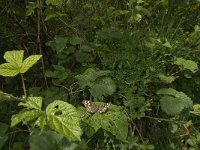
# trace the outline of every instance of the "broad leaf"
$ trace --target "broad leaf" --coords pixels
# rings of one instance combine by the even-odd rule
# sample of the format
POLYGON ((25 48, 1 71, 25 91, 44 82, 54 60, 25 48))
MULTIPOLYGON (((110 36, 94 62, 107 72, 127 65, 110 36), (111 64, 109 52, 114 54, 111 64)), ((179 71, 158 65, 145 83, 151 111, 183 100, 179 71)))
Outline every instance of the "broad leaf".
POLYGON ((115 92, 116 88, 116 86, 113 80, 112 79, 107 77, 108 78, 104 78, 98 82, 93 84, 90 88, 90 92, 93 97, 98 98, 98 97, 111 95, 115 92))
POLYGON ((162 95, 163 95, 160 100, 161 107, 162 111, 168 114, 169 115, 176 115, 180 113, 181 113, 181 112, 184 108, 188 108, 192 106, 192 104, 193 104, 191 100, 185 93, 176 91, 175 89, 170 88, 166 89, 168 88, 164 89, 161 89, 157 92, 157 94, 162 95))
POLYGON ((23 57, 24 51, 20 50, 18 51, 14 50, 16 51, 8 51, 4 54, 4 58, 8 63, 1 64, 0 67, 0 75, 5 76, 9 76, 11 77, 16 75, 20 73, 24 73, 25 72, 37 62, 41 57, 41 55, 33 55, 29 57, 23 61, 23 57))
POLYGON ((30 56, 24 60, 22 66, 20 70, 20 73, 24 73, 36 63, 42 56, 43 55, 34 55, 30 56))
POLYGON ((91 115, 86 109, 81 107, 79 110, 80 116, 82 116, 82 120, 84 124, 84 128, 86 131, 86 135, 91 136, 101 128, 109 132, 115 136, 118 140, 125 141, 128 133, 128 124, 127 117, 120 109, 120 108, 114 105, 113 105, 104 113, 96 113, 91 115), (93 132, 91 129, 89 128, 93 128, 93 132))
POLYGON ((49 126, 53 129, 59 133, 63 135, 70 140, 80 140, 81 133, 81 129, 79 123, 79 117, 75 107, 72 105, 68 103, 64 102, 60 100, 55 100, 54 102, 48 105, 46 109, 47 117, 47 121, 49 126))
POLYGON ((5 60, 14 66, 16 67, 14 68, 19 68, 23 65, 22 64, 24 53, 24 51, 22 50, 12 50, 14 51, 9 51, 5 52, 4 57, 5 60))
POLYGON ((196 62, 191 60, 187 60, 181 57, 174 57, 174 64, 178 65, 181 69, 187 69, 194 73, 199 69, 197 63, 196 62))
POLYGON ((1 64, 0 67, 0 75, 4 76, 8 76, 11 77, 16 75, 19 74, 20 71, 19 68, 15 68, 17 67, 12 64, 8 63, 3 63, 5 64, 1 64))

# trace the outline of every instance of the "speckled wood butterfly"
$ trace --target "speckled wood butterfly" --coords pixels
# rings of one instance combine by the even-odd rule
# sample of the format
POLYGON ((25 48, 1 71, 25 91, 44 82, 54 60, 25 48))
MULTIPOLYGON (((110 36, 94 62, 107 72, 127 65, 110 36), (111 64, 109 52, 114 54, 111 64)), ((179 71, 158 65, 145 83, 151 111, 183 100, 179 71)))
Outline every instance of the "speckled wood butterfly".
POLYGON ((92 113, 102 113, 106 111, 111 105, 111 103, 105 103, 98 105, 89 100, 83 100, 82 102, 88 111, 92 113))

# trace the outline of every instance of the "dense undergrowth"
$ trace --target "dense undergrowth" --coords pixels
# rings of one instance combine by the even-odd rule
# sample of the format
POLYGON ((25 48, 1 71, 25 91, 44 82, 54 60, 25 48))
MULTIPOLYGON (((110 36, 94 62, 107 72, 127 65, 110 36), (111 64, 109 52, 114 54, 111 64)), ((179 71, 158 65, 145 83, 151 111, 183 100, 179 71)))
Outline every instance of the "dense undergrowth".
POLYGON ((34 1, 28 0, 0 0, 1 15, 0 30, 0 81, 1 85, 0 98, 0 150, 21 150, 25 149, 38 150, 77 150, 81 149, 102 150, 146 150, 150 149, 163 150, 198 150, 200 146, 200 100, 200 74, 198 66, 200 59, 200 0, 82 0, 38 0, 34 1), (85 100, 90 100, 90 105, 85 100))

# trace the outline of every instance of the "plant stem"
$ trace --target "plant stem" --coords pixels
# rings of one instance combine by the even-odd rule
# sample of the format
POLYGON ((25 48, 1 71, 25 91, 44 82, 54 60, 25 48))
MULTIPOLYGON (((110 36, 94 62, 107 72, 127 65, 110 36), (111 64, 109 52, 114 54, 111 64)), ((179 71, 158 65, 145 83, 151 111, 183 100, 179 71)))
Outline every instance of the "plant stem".
POLYGON ((24 79, 23 74, 19 74, 21 75, 22 84, 25 98, 27 97, 26 89, 24 79))

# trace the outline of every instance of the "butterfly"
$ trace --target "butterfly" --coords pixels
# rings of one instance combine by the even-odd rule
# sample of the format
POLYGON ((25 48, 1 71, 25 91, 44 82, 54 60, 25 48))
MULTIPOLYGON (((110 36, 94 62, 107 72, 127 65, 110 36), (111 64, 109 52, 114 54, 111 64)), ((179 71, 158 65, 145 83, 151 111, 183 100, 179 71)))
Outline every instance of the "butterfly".
POLYGON ((82 102, 88 111, 92 113, 102 113, 106 111, 111 105, 111 103, 105 103, 98 105, 89 100, 83 100, 82 102))

